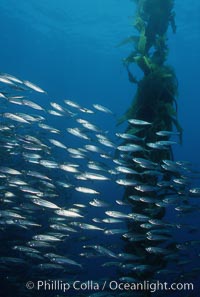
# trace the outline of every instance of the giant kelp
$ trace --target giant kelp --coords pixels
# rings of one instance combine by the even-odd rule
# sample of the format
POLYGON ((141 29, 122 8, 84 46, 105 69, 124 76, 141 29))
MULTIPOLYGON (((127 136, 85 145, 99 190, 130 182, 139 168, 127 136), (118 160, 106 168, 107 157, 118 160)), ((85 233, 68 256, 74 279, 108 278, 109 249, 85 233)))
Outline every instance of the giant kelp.
POLYGON ((167 31, 170 24, 175 34, 176 28, 174 21, 173 2, 172 0, 167 1, 157 0, 151 1, 148 0, 144 1, 135 1, 137 4, 137 11, 133 26, 137 33, 137 36, 132 36, 127 40, 134 45, 133 50, 128 57, 123 60, 127 69, 130 81, 137 84, 137 91, 133 100, 133 102, 125 114, 119 121, 119 123, 131 118, 137 118, 146 120, 151 122, 152 126, 147 130, 133 131, 131 124, 127 129, 128 132, 134 133, 145 138, 149 141, 155 141, 155 132, 161 130, 172 130, 174 126, 180 133, 180 140, 182 137, 182 130, 177 119, 177 106, 176 99, 178 86, 176 76, 172 67, 167 65, 166 62, 168 52, 167 39, 167 31), (143 71, 143 77, 139 82, 132 74, 129 66, 134 63, 143 71))
MULTIPOLYGON (((138 119, 150 122, 152 125, 142 126, 134 126, 129 122, 126 133, 137 136, 144 140, 144 145, 161 141, 168 141, 170 136, 166 135, 161 136, 156 133, 159 131, 177 131, 182 142, 182 129, 177 119, 177 106, 178 84, 175 72, 172 66, 167 65, 167 57, 169 49, 167 43, 167 33, 170 25, 174 34, 176 31, 174 5, 174 0, 136 0, 136 13, 133 25, 135 34, 120 44, 132 43, 133 48, 128 57, 124 59, 124 64, 127 70, 129 81, 137 85, 137 90, 131 105, 119 121, 120 124, 130 119, 138 119), (132 65, 136 65, 142 72, 142 77, 139 81, 131 71, 132 65)), ((163 220, 166 212, 166 204, 162 202, 166 195, 170 195, 179 194, 173 192, 170 188, 173 178, 180 177, 178 171, 169 168, 161 175, 157 172, 161 165, 163 160, 168 160, 170 163, 173 159, 173 152, 171 146, 169 145, 161 149, 152 150, 146 149, 141 152, 133 153, 129 154, 129 159, 134 158, 141 158, 150 161, 152 165, 146 165, 139 162, 129 162, 131 167, 140 171, 140 176, 136 179, 143 185, 148 185, 149 190, 139 191, 134 187, 130 187, 126 188, 124 198, 127 201, 133 206, 133 213, 138 213, 144 215, 149 215, 152 220, 163 220), (157 203, 143 203, 144 195, 146 200, 155 199, 157 203), (162 183, 168 186, 160 191, 159 187, 162 183), (150 169, 151 173, 146 174, 146 169, 150 169)), ((137 221, 133 223, 129 223, 129 229, 135 236, 140 235, 142 239, 128 240, 126 250, 140 256, 140 265, 150 265, 151 269, 144 269, 143 271, 133 272, 141 279, 151 279, 157 271, 167 266, 168 261, 162 253, 148 254, 149 239, 143 239, 142 235, 146 234, 147 230, 137 221)), ((161 244, 173 253, 173 249, 176 245, 171 238, 161 240, 157 240, 153 241, 153 247, 156 248, 161 244)), ((130 139, 123 142, 125 144, 130 143, 130 139)), ((126 178, 132 178, 129 174, 126 178)))

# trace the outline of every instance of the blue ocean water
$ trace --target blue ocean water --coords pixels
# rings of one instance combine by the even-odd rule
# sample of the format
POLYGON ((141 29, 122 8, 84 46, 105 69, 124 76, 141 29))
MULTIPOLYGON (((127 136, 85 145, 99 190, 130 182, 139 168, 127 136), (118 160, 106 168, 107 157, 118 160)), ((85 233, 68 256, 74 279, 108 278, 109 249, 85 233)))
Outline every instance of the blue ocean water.
MULTIPOLYGON (((137 88, 128 81, 127 73, 122 61, 130 52, 130 46, 119 47, 117 46, 123 39, 132 34, 132 26, 135 10, 134 2, 127 0, 29 0, 0 0, 0 29, 1 35, 0 60, 1 72, 9 73, 21 78, 30 80, 48 91, 50 98, 58 103, 65 99, 74 100, 85 106, 90 106, 94 103, 99 103, 111 109, 118 118, 128 109, 137 88)), ((177 1, 175 4, 177 31, 175 35, 170 31, 168 32, 169 44, 169 52, 168 63, 173 66, 176 72, 179 84, 178 109, 179 120, 184 130, 183 139, 183 144, 174 147, 175 159, 191 161, 197 169, 200 165, 199 153, 200 149, 199 132, 199 102, 200 92, 198 79, 199 75, 199 61, 200 43, 199 39, 200 23, 199 19, 200 3, 196 0, 192 4, 187 1, 177 1)), ((107 184, 102 187, 107 199, 114 196, 119 199, 123 194, 122 188, 112 188, 107 184)), ((102 128, 110 131, 114 130, 114 124, 109 118, 105 118, 103 122, 100 116, 96 120, 100 123, 102 128)), ((62 128, 68 124, 63 120, 56 124, 62 128)), ((133 67, 136 75, 140 76, 138 69, 133 67)), ((97 270, 96 274, 102 277, 102 272, 97 270)), ((77 201, 82 198, 77 195, 77 201)), ((87 278, 91 277, 90 271, 87 278)))
MULTIPOLYGON (((131 102, 135 91, 134 86, 128 82, 126 71, 121 61, 129 52, 129 47, 116 47, 120 41, 131 34, 134 11, 134 4, 130 1, 111 0, 107 1, 75 1, 71 0, 65 1, 45 1, 33 0, 28 1, 0 0, 1 14, 1 70, 21 76, 40 83, 52 96, 58 98, 69 97, 88 104, 96 101, 106 103, 119 115, 125 111, 131 102)), ((191 6, 185 1, 175 1, 177 31, 175 35, 169 32, 169 44, 170 50, 168 62, 175 68, 179 83, 179 96, 178 100, 180 121, 184 130, 184 142, 182 147, 177 149, 180 156, 198 163, 198 153, 199 149, 198 138, 198 110, 197 106, 199 94, 198 81, 198 58, 200 45, 198 37, 199 33, 199 2, 195 0, 191 6)))

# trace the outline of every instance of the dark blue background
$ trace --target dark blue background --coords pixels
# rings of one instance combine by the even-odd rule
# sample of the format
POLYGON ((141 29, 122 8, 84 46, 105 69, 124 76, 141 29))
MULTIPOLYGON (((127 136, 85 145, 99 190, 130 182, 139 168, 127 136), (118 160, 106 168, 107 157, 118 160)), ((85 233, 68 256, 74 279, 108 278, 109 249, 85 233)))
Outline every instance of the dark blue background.
MULTIPOLYGON (((133 30, 134 2, 127 0, 0 0, 0 71, 12 74, 20 78, 29 80, 47 90, 51 100, 60 102, 64 99, 74 100, 89 108, 93 103, 99 103, 108 107, 119 117, 123 114, 130 105, 135 92, 135 86, 130 84, 122 61, 130 52, 131 46, 117 47, 117 44, 125 38, 132 34, 133 30)), ((169 41, 169 54, 168 63, 174 67, 179 81, 179 94, 178 98, 179 120, 184 130, 182 146, 174 146, 175 158, 179 160, 188 160, 198 167, 200 162, 199 154, 200 148, 199 130, 200 126, 200 90, 199 86, 200 20, 199 16, 200 2, 196 0, 190 2, 185 0, 177 1, 175 8, 176 14, 177 34, 173 35, 170 28, 168 33, 169 41)), ((110 122, 105 119, 100 126, 106 130, 110 129, 110 122)), ((138 76, 139 72, 134 65, 132 68, 138 76)), ((64 121, 60 121, 60 125, 65 125, 64 121)))
MULTIPOLYGON (((67 98, 77 101, 87 106, 97 102, 104 104, 110 108, 119 116, 127 109, 132 100, 135 90, 134 86, 128 82, 127 75, 122 63, 122 59, 127 56, 131 49, 129 46, 115 47, 120 41, 132 34, 133 29, 132 25, 135 6, 133 2, 128 0, 58 0, 17 0, 0 0, 0 34, 1 38, 0 57, 0 68, 2 72, 6 72, 34 82, 46 89, 55 102, 67 98)), ((184 130, 183 146, 174 148, 177 159, 187 159, 199 165, 199 100, 200 96, 199 85, 199 65, 198 61, 200 49, 199 35, 200 27, 199 13, 200 9, 200 3, 196 0, 189 5, 187 1, 176 1, 175 9, 176 13, 177 34, 173 35, 170 29, 168 34, 170 51, 168 63, 175 68, 179 82, 179 94, 178 98, 179 114, 179 120, 184 130)), ((135 68, 136 73, 139 71, 135 68)))

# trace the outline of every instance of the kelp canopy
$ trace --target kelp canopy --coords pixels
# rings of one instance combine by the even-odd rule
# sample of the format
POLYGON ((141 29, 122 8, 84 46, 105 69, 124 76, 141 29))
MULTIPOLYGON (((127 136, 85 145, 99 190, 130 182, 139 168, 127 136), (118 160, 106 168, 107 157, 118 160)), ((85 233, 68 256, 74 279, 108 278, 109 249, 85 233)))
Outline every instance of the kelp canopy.
MULTIPOLYGON (((128 57, 124 59, 124 63, 127 69, 130 82, 137 84, 137 91, 135 96, 133 102, 123 117, 119 120, 119 124, 128 119, 134 118, 152 122, 148 129, 134 129, 131 125, 126 129, 128 133, 143 137, 148 141, 152 142, 158 140, 155 132, 163 130, 172 131, 174 125, 180 133, 180 141, 182 134, 182 130, 177 120, 177 108, 176 99, 178 86, 176 76, 172 68, 165 63, 167 58, 168 51, 167 42, 167 30, 170 25, 174 33, 176 32, 176 27, 174 19, 174 14, 173 10, 174 4, 174 0, 134 0, 137 4, 137 10, 133 26, 138 34, 132 36, 125 40, 122 44, 130 42, 133 44, 133 50, 128 57), (143 78, 139 81, 135 78, 128 67, 134 62, 143 72, 143 78)), ((170 149, 166 156, 166 151, 161 154, 155 154, 150 157, 153 161, 158 161, 162 158, 172 158, 170 149)), ((168 139, 166 135, 162 140, 168 139)))

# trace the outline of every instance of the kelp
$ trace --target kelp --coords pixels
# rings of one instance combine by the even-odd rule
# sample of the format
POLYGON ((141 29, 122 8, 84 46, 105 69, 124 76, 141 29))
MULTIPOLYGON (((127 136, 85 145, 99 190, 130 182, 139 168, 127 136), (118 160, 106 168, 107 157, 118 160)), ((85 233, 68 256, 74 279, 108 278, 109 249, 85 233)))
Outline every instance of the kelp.
MULTIPOLYGON (((134 48, 128 57, 123 60, 128 73, 129 81, 132 83, 136 83, 138 87, 132 103, 124 115, 119 119, 118 124, 122 123, 128 119, 135 118, 152 122, 152 127, 144 131, 145 135, 138 135, 146 138, 149 141, 154 141, 156 131, 163 130, 170 130, 177 129, 180 134, 180 142, 182 142, 182 129, 177 118, 177 104, 176 100, 178 87, 176 76, 172 67, 165 64, 168 53, 167 39, 166 35, 169 26, 171 26, 174 33, 176 27, 174 18, 175 14, 173 10, 174 2, 173 0, 137 0, 137 10, 133 26, 139 35, 134 35, 134 37, 129 37, 125 43, 131 42, 134 48), (134 64, 141 69, 144 75, 140 81, 138 81, 137 77, 131 73, 129 66, 130 64, 134 64)), ((131 130, 129 126, 127 130, 131 130)))
MULTIPOLYGON (((145 143, 152 143, 161 140, 169 140, 169 136, 160 136, 155 133, 159 131, 172 131, 175 129, 179 132, 180 138, 180 142, 182 142, 182 129, 177 118, 177 106, 178 84, 175 72, 172 67, 166 64, 168 54, 167 35, 168 28, 171 27, 174 34, 176 31, 176 27, 174 18, 175 14, 173 10, 174 4, 174 0, 134 0, 137 7, 135 18, 133 25, 134 29, 137 33, 132 33, 138 38, 127 38, 125 43, 131 44, 133 48, 130 54, 123 61, 128 73, 129 82, 136 84, 137 89, 134 97, 132 103, 123 116, 119 119, 118 125, 130 119, 137 119, 146 121, 152 124, 144 127, 134 126, 129 124, 125 132, 134 135, 138 136, 145 140, 145 143), (129 66, 133 64, 142 71, 143 75, 140 81, 130 70, 129 66)), ((167 263, 161 255, 150 256, 146 254, 145 249, 149 244, 148 240, 137 242, 127 242, 126 251, 144 257, 141 264, 150 264, 154 270, 144 273, 137 273, 138 279, 150 279, 154 277, 154 272, 165 267, 167 263)), ((159 207, 154 204, 147 205, 145 209, 140 201, 134 201, 130 202, 129 195, 153 197, 160 201, 160 195, 156 192, 140 193, 133 187, 129 187, 125 190, 124 199, 133 205, 133 212, 144 214, 151 214, 151 218, 162 220, 165 214, 165 207, 159 207)), ((129 155, 129 158, 134 157, 144 158, 149 160, 158 164, 162 164, 162 160, 173 160, 173 152, 170 145, 167 149, 161 150, 146 150, 129 155)), ((145 170, 135 163, 132 168, 141 173, 138 179, 139 183, 153 186, 157 186, 158 176, 142 174, 145 170)), ((135 232, 142 235, 146 232, 141 226, 140 222, 129 223, 128 224, 130 232, 135 232)), ((161 179, 166 182, 170 181, 172 173, 166 172, 161 179)), ((150 296, 151 292, 147 292, 145 296, 150 296)), ((131 179, 130 174, 126 178, 131 179)), ((123 144, 127 144, 124 140, 123 144)), ((126 141, 130 144, 130 140, 126 141)))

